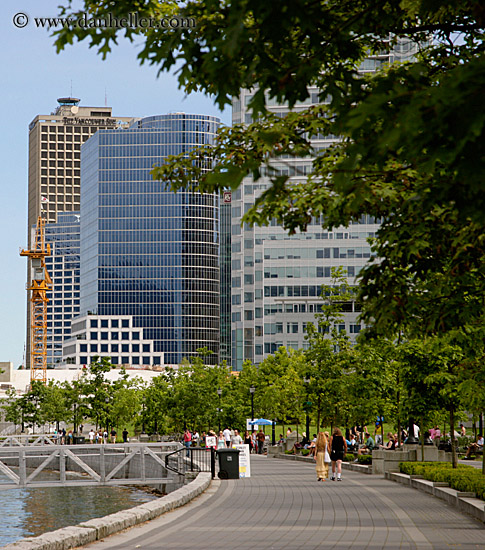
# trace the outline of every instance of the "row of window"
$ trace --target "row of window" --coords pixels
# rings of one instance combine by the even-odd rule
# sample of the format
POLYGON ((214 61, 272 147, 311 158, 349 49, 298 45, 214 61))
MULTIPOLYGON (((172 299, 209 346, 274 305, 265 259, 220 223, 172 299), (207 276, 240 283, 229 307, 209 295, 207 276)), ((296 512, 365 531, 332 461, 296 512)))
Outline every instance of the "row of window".
MULTIPOLYGON (((106 353, 110 352, 114 352, 118 353, 120 351, 123 353, 130 353, 130 344, 111 344, 110 346, 107 344, 89 344, 89 350, 91 353, 96 352, 106 353)), ((141 351, 144 353, 151 353, 151 344, 131 344, 131 352, 135 353, 139 353, 141 351)), ((88 352, 88 344, 80 344, 79 349, 80 353, 84 353, 88 352)), ((66 353, 69 353, 67 349, 66 348, 66 353)))
MULTIPOLYGON (((116 356, 111 356, 110 360, 113 365, 137 365, 141 364, 146 365, 161 365, 161 357, 155 357, 145 356, 140 358, 139 356, 124 356, 120 357, 116 356)), ((90 356, 88 362, 88 356, 80 356, 79 359, 81 365, 87 365, 94 361, 97 356, 90 356)))

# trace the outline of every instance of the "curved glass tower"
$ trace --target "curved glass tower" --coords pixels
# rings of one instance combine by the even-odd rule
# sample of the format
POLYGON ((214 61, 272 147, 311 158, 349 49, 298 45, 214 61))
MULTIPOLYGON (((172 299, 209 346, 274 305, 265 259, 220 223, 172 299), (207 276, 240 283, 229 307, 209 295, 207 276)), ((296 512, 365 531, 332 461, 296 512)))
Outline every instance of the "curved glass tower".
POLYGON ((154 341, 155 351, 160 352, 165 364, 177 364, 185 357, 195 355, 198 348, 206 347, 215 353, 206 359, 215 364, 219 357, 219 197, 215 194, 174 193, 150 177, 152 166, 161 164, 167 156, 188 151, 200 145, 213 143, 220 120, 211 116, 178 113, 144 118, 125 130, 99 130, 82 148, 81 170, 82 176, 81 209, 81 312, 102 315, 133 315, 133 326, 143 328, 143 337, 154 341))

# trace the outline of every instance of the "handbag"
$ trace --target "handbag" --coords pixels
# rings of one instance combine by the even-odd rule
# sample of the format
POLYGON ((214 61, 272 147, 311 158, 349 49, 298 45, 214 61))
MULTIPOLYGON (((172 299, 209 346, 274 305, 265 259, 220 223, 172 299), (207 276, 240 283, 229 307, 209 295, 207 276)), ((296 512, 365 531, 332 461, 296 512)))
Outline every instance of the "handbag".
POLYGON ((324 462, 326 463, 330 463, 331 461, 330 455, 329 454, 327 450, 327 446, 325 446, 324 462))

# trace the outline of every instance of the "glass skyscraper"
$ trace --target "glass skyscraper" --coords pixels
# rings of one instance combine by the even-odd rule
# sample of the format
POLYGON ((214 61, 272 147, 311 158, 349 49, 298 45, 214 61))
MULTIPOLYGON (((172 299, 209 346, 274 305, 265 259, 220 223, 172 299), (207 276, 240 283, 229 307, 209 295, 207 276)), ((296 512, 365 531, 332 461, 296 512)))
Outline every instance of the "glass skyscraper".
POLYGON ((51 255, 46 257, 45 261, 47 270, 51 277, 53 282, 52 290, 47 293, 48 302, 47 307, 47 368, 59 366, 62 359, 62 349, 63 341, 71 337, 71 319, 79 314, 80 308, 80 298, 79 294, 80 282, 80 216, 78 212, 62 213, 58 212, 56 223, 45 224, 45 241, 51 245, 51 255))
POLYGON ((220 270, 219 263, 219 196, 215 194, 201 194, 181 191, 174 193, 152 178, 150 172, 153 166, 161 164, 168 155, 181 153, 201 145, 213 143, 220 119, 211 116, 178 113, 144 118, 125 130, 99 130, 82 147, 81 167, 82 179, 81 206, 81 314, 114 315, 133 315, 133 326, 143 330, 143 338, 154 342, 154 352, 163 353, 165 364, 177 364, 184 358, 195 355, 198 348, 206 347, 214 353, 207 358, 208 363, 217 363, 219 359, 220 270))

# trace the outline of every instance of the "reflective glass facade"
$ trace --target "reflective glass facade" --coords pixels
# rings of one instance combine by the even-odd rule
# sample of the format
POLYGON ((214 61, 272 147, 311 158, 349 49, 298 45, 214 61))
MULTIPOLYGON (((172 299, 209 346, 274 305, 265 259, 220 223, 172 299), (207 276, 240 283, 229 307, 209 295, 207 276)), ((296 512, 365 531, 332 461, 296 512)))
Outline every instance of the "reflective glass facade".
POLYGON ((48 302, 47 307, 47 368, 59 366, 62 359, 62 343, 71 337, 71 319, 79 314, 80 308, 80 216, 78 212, 57 214, 57 223, 50 223, 45 225, 45 241, 51 245, 51 255, 45 258, 46 268, 53 282, 52 291, 47 293, 48 302))
POLYGON ((197 348, 206 347, 215 353, 208 359, 215 364, 219 359, 219 196, 211 194, 174 193, 152 179, 150 173, 152 166, 163 163, 165 157, 190 150, 199 145, 213 142, 220 121, 216 117, 178 113, 145 118, 135 123, 127 130, 100 130, 83 146, 81 164, 82 179, 81 210, 83 214, 81 232, 81 312, 102 315, 132 315, 134 326, 143 329, 143 338, 154 341, 154 352, 163 352, 165 364, 175 364, 196 353, 197 348))

